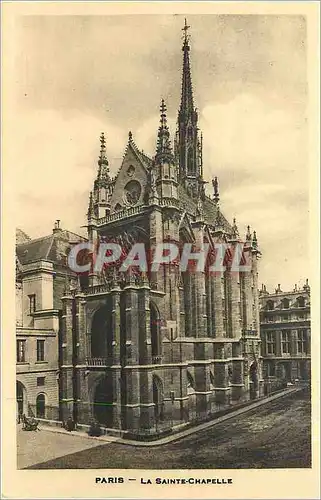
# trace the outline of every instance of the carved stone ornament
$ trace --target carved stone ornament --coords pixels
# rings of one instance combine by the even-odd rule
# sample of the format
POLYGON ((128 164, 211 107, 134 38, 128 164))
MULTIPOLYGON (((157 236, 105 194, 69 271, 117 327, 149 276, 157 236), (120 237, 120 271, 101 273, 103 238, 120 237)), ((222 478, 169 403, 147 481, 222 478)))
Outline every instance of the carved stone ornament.
POLYGON ((136 205, 139 200, 141 193, 141 186, 139 182, 135 180, 132 180, 127 183, 124 190, 124 200, 126 204, 132 206, 136 205))
POLYGON ((134 175, 135 171, 135 167, 132 165, 131 164, 127 170, 127 174, 130 178, 131 177, 134 175))

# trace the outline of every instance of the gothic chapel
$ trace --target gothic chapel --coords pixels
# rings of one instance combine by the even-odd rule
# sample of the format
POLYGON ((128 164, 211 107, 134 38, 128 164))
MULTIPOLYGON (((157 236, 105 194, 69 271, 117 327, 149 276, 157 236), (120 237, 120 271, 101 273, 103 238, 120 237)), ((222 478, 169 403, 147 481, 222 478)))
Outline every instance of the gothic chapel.
MULTIPOLYGON (((232 272, 228 261, 224 271, 211 273, 205 271, 181 272, 177 264, 159 266, 159 271, 141 274, 129 272, 121 274, 114 269, 89 274, 86 284, 73 289, 68 286, 63 297, 60 380, 61 410, 65 421, 71 414, 78 424, 87 424, 94 418, 109 432, 124 435, 153 435, 191 421, 199 421, 227 407, 262 395, 263 387, 260 342, 257 263, 260 254, 255 233, 248 228, 244 249, 252 271, 232 272)), ((110 176, 105 139, 102 133, 97 176, 90 197, 87 217, 88 239, 93 242, 111 240, 128 249, 135 242, 144 242, 147 248, 152 248, 157 242, 170 241, 180 243, 189 242, 200 248, 206 242, 212 247, 218 242, 234 245, 241 240, 235 221, 231 225, 225 218, 220 209, 217 177, 213 180, 214 194, 209 197, 205 192, 203 173, 202 138, 198 126, 198 116, 193 97, 190 62, 190 44, 185 21, 183 44, 183 62, 181 100, 177 120, 177 130, 172 148, 167 123, 165 102, 161 101, 160 118, 155 155, 152 159, 142 152, 135 143, 131 132, 120 169, 114 179, 110 176)))

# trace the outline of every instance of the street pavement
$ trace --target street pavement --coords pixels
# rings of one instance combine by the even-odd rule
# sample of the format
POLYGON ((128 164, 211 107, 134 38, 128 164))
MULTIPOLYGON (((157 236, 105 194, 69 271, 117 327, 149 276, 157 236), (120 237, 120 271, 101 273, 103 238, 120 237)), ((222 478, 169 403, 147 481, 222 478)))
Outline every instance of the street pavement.
POLYGON ((43 429, 36 431, 26 431, 22 430, 22 424, 17 424, 17 468, 20 469, 26 468, 38 463, 46 461, 94 447, 101 444, 100 442, 84 437, 72 436, 67 433, 63 434, 51 432, 43 429))
MULTIPOLYGON (((28 435, 34 434, 34 440, 41 440, 40 433, 50 436, 50 442, 45 438, 45 450, 37 452, 29 464, 26 456, 24 467, 37 469, 78 468, 164 469, 198 469, 253 468, 304 468, 311 467, 311 432, 310 395, 308 390, 303 390, 269 402, 248 412, 189 435, 174 442, 154 447, 143 447, 128 445, 116 441, 102 444, 99 440, 93 441, 85 437, 71 436, 45 431, 37 433, 23 433, 28 435), (70 449, 74 446, 80 449, 70 449), (37 464, 36 457, 40 457, 37 464)), ((20 443, 20 449, 27 455, 26 451, 20 443)), ((23 463, 22 456, 19 463, 23 463)))

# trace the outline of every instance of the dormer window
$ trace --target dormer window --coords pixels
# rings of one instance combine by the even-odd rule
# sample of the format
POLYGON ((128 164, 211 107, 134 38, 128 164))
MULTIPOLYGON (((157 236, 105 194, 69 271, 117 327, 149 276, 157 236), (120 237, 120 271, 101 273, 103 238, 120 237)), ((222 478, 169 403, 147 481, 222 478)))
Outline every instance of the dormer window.
POLYGON ((305 307, 305 302, 306 302, 304 297, 298 297, 297 300, 297 306, 300 307, 305 307))
POLYGON ((274 308, 274 302, 272 300, 268 300, 270 301, 267 301, 267 310, 273 310, 274 308))

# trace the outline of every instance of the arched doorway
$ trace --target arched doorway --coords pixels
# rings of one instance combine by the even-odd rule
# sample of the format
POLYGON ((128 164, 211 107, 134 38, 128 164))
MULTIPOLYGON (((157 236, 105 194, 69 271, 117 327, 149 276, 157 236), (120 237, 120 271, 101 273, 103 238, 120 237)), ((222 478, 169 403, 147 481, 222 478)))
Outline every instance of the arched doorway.
POLYGON ((156 423, 164 420, 164 404, 163 389, 163 385, 161 380, 157 375, 153 376, 153 395, 154 411, 155 419, 156 423))
POLYGON ((186 374, 187 376, 187 394, 189 398, 188 403, 189 416, 189 420, 194 420, 196 417, 196 400, 195 387, 195 383, 194 379, 192 375, 188 370, 186 374))
POLYGON ((93 408, 94 418, 101 424, 107 427, 111 428, 113 424, 113 388, 111 374, 107 374, 107 375, 100 379, 95 389, 94 394, 93 408))
POLYGON ((45 412, 46 408, 45 401, 45 396, 44 394, 40 394, 37 396, 36 403, 36 416, 39 418, 45 418, 45 412))
POLYGON ((23 384, 19 381, 17 381, 16 384, 16 392, 17 410, 18 414, 22 415, 22 414, 26 413, 26 390, 23 384))
POLYGON ((112 355, 112 342, 113 338, 112 325, 112 307, 111 298, 109 295, 106 300, 106 304, 100 308, 96 311, 93 317, 91 331, 91 356, 95 358, 110 358, 112 355))
POLYGON ((250 380, 250 397, 251 399, 255 399, 258 388, 258 367, 257 362, 253 362, 250 366, 249 370, 250 380))
MULTIPOLYGON (((152 357, 157 358, 161 356, 161 352, 160 329, 160 315, 158 310, 154 303, 150 301, 150 323, 151 339, 151 343, 152 357)), ((158 362, 158 360, 154 358, 153 362, 158 362)))

